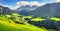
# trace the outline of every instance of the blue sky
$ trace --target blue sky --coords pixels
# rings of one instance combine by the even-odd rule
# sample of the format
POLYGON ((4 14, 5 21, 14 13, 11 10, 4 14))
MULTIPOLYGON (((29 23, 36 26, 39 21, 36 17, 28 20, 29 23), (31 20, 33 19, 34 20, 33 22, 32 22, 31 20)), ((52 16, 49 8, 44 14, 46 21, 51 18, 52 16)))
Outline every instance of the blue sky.
POLYGON ((11 5, 11 6, 16 5, 16 2, 21 1, 26 1, 30 2, 34 1, 43 2, 53 2, 55 0, 0 0, 1 5, 2 4, 11 5))
POLYGON ((0 4, 4 6, 10 6, 10 8, 14 7, 15 8, 19 8, 17 7, 21 6, 20 2, 21 3, 22 1, 22 5, 24 5, 28 4, 31 5, 43 5, 43 3, 47 3, 45 4, 52 2, 56 2, 54 1, 60 2, 60 0, 0 0, 0 4), (18 1, 18 5, 17 3, 18 1), (24 1, 25 2, 23 2, 23 1, 24 1), (35 1, 37 2, 34 2, 35 1), (32 3, 31 4, 31 2, 32 2, 32 3), (36 3, 37 4, 35 4, 35 3, 36 3))
POLYGON ((30 1, 28 2, 33 1, 40 1, 41 2, 43 0, 0 0, 0 3, 8 5, 13 5, 14 4, 15 6, 16 2, 21 1, 30 1))

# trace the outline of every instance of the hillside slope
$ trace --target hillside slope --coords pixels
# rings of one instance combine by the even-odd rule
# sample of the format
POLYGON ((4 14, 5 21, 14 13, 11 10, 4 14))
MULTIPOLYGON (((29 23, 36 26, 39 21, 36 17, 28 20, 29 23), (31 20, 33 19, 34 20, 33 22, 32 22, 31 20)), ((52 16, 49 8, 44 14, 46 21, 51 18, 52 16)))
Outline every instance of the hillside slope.
POLYGON ((4 21, 0 21, 0 31, 48 31, 45 29, 39 28, 32 25, 28 25, 20 24, 11 23, 4 21))

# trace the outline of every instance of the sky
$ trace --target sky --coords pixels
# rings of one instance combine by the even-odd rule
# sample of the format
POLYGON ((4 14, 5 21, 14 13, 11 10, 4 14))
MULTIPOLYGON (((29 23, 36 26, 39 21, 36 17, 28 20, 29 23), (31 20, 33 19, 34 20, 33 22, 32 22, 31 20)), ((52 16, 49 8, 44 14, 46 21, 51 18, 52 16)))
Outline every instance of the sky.
POLYGON ((44 5, 44 4, 56 2, 60 2, 60 0, 0 0, 0 5, 6 6, 10 8, 14 7, 13 8, 15 9, 23 5, 27 5, 34 6, 32 5, 40 6, 44 5))

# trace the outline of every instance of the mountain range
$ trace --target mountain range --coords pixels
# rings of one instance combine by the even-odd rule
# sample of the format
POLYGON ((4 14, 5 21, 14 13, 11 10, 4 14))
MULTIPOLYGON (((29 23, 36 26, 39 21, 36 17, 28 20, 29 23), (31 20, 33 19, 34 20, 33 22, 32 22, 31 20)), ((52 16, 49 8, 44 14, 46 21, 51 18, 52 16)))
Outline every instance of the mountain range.
MULTIPOLYGON (((46 4, 42 6, 29 6, 29 5, 26 5, 26 6, 21 6, 21 7, 17 8, 17 10, 14 11, 17 12, 18 14, 21 14, 21 15, 33 15, 34 17, 60 17, 60 2, 59 3, 49 3, 49 4, 46 4)), ((4 12, 3 13, 7 14, 7 13, 11 13, 13 11, 7 7, 4 7, 0 5, 0 9, 2 7, 2 9, 4 12)), ((1 9, 0 10, 1 10, 1 9)))

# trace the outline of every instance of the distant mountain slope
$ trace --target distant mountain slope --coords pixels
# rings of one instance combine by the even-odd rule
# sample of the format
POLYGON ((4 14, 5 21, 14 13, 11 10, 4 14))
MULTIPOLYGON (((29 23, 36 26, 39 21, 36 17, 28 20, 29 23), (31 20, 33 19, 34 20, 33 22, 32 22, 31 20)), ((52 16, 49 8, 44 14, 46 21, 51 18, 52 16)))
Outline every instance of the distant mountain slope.
MULTIPOLYGON (((18 11, 18 13, 22 14, 22 15, 32 15, 36 17, 54 17, 54 16, 60 17, 60 2, 59 3, 49 3, 49 4, 46 4, 44 6, 40 6, 36 8, 34 10, 29 11, 30 8, 29 8, 29 6, 26 5, 26 7, 21 7, 24 8, 23 10, 20 11, 18 11), (27 8, 27 9, 26 9, 27 8), (28 9, 29 8, 29 9, 28 9)), ((20 8, 21 9, 21 8, 20 8)))
POLYGON ((53 3, 47 4, 43 6, 41 6, 30 12, 30 15, 38 16, 43 17, 51 17, 56 16, 60 17, 60 2, 58 3, 53 3))
POLYGON ((16 12, 22 15, 30 15, 29 12, 37 8, 38 6, 33 5, 35 6, 24 5, 26 6, 21 6, 18 8, 17 8, 16 12))
POLYGON ((33 10, 39 6, 34 6, 24 5, 26 6, 21 6, 18 8, 16 9, 19 11, 24 10, 28 10, 29 11, 33 10))

